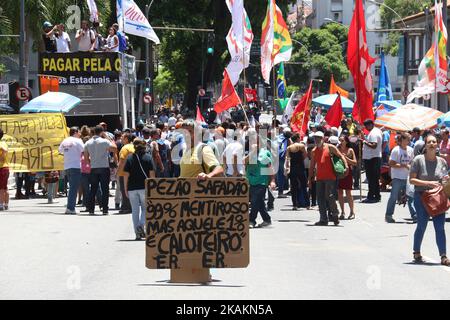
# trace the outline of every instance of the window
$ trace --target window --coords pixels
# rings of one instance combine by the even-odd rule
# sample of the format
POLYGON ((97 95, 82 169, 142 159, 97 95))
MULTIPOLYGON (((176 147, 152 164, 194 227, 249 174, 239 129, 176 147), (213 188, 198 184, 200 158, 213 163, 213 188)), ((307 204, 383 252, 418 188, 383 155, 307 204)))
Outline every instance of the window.
POLYGON ((375 76, 379 77, 378 76, 380 75, 381 71, 381 66, 375 66, 375 76))
POLYGON ((375 45, 375 55, 381 55, 382 51, 382 46, 380 45, 375 45))

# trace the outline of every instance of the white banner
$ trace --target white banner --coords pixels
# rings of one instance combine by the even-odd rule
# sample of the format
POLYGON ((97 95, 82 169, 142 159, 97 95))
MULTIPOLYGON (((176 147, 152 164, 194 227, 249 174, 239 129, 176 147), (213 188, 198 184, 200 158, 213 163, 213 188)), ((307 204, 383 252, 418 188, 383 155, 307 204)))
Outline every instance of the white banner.
POLYGON ((152 41, 157 44, 160 44, 160 40, 149 23, 147 19, 135 2, 132 0, 117 0, 117 18, 120 30, 126 33, 146 38, 152 41))
POLYGON ((240 75, 243 69, 249 67, 250 55, 250 50, 254 36, 252 32, 250 22, 244 7, 243 0, 225 0, 232 17, 232 25, 226 38, 231 58, 230 62, 226 68, 228 72, 231 81, 233 85, 237 84, 240 75))
POLYGON ((9 84, 0 84, 0 104, 10 105, 9 104, 9 84))
POLYGON ((97 6, 96 5, 95 0, 87 0, 88 8, 89 6, 90 16, 90 21, 93 22, 97 22, 99 21, 98 14, 97 6))

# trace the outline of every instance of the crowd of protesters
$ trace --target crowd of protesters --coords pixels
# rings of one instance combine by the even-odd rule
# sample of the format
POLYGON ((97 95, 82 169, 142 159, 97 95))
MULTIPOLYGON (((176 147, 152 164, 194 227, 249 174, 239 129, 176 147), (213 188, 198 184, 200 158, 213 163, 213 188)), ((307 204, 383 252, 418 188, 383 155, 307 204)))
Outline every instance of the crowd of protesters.
MULTIPOLYGON (((208 124, 183 116, 178 112, 163 109, 146 123, 139 122, 135 128, 109 132, 105 122, 94 127, 70 128, 70 136, 61 143, 58 151, 64 155, 64 172, 16 173, 16 199, 26 198, 33 195, 36 182, 51 204, 58 191, 68 194, 66 214, 77 214, 76 205, 84 207, 81 211, 94 216, 97 205, 104 216, 115 210, 121 214, 131 213, 136 240, 145 237, 145 179, 152 177, 194 177, 207 180, 212 177, 247 177, 250 187, 250 206, 249 221, 251 227, 266 227, 272 224, 270 213, 274 207, 274 191, 278 190, 278 198, 292 197, 292 209, 319 209, 319 220, 315 225, 324 226, 331 222, 337 226, 343 219, 352 220, 356 217, 352 190, 360 188, 360 171, 365 169, 369 192, 363 203, 375 203, 381 201, 381 191, 390 185, 390 193, 385 212, 385 222, 395 224, 394 215, 396 204, 407 204, 412 220, 417 226, 414 236, 414 261, 424 262, 419 250, 429 218, 420 199, 423 191, 434 188, 447 179, 450 159, 449 131, 444 128, 432 131, 416 128, 410 132, 392 132, 375 127, 373 120, 366 120, 361 127, 348 115, 338 128, 328 126, 320 114, 311 118, 305 136, 291 132, 289 127, 276 121, 274 126, 253 119, 254 125, 235 114, 221 120, 212 121, 208 124), (116 189, 113 209, 109 208, 110 187, 116 189), (336 160, 340 161, 344 172, 338 175, 335 166, 336 160), (346 216, 345 201, 350 208, 346 216), (263 221, 257 225, 258 213, 263 221)), ((8 210, 9 200, 6 185, 7 178, 6 145, 0 144, 0 210, 8 210)), ((447 265, 444 224, 445 214, 433 218, 436 240, 443 264, 447 265)))

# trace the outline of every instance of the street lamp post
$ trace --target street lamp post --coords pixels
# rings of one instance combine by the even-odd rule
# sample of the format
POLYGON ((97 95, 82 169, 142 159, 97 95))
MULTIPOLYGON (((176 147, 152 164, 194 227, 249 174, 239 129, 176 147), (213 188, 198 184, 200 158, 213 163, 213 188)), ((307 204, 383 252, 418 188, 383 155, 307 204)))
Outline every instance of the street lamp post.
MULTIPOLYGON (((154 66, 153 55, 154 57, 153 50, 153 43, 150 47, 149 39, 147 37, 146 40, 145 50, 146 54, 146 78, 150 78, 150 91, 151 101, 148 105, 145 111, 146 116, 147 120, 152 113, 153 115, 154 101, 155 98, 154 95, 153 81, 154 75, 154 66)), ((147 20, 149 19, 149 12, 154 0, 152 0, 149 4, 145 6, 145 12, 147 20)))
POLYGON ((25 0, 21 0, 20 5, 20 41, 19 64, 19 80, 20 86, 27 87, 28 87, 28 76, 27 67, 25 61, 25 43, 26 39, 25 18, 25 0))

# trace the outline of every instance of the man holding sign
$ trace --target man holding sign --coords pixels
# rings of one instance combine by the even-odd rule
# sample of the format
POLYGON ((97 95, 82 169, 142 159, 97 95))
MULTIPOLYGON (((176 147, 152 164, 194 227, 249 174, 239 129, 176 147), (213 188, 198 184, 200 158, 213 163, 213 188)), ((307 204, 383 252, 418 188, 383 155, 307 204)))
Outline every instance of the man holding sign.
POLYGON ((191 149, 186 151, 180 161, 180 178, 189 178, 196 177, 200 180, 205 180, 212 177, 223 176, 224 171, 213 151, 211 147, 205 144, 201 143, 201 137, 202 131, 200 126, 196 128, 195 121, 191 119, 183 121, 182 128, 190 135, 185 140, 190 142, 191 149), (199 137, 196 139, 196 134, 199 137))

